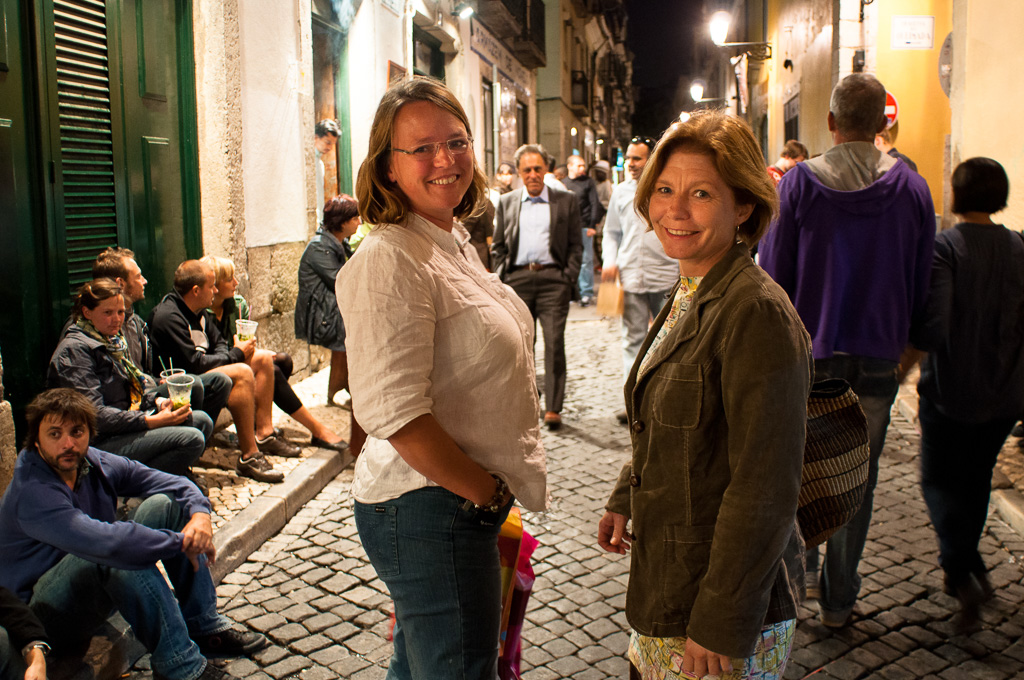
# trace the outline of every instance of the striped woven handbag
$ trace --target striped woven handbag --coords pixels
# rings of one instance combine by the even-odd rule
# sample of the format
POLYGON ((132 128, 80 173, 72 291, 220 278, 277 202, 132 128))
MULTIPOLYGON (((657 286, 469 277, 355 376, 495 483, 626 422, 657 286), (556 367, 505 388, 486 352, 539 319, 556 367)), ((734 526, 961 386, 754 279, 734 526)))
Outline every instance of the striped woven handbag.
POLYGON ((808 400, 805 448, 798 508, 798 522, 808 548, 821 544, 851 519, 860 506, 867 486, 869 463, 869 439, 866 419, 857 396, 846 381, 841 379, 827 379, 814 383, 808 400))

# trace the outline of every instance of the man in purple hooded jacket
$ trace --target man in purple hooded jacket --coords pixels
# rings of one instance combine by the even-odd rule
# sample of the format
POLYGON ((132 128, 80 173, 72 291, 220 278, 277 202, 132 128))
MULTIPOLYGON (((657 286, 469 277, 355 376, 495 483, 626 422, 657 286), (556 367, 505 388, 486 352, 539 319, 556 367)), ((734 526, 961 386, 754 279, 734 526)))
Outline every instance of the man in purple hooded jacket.
POLYGON ((829 627, 843 627, 849 620, 861 585, 857 570, 871 520, 873 496, 891 408, 898 388, 898 368, 912 322, 924 312, 928 291, 935 232, 934 208, 926 181, 903 162, 879 151, 873 144, 875 134, 885 127, 885 87, 871 75, 859 73, 846 76, 833 90, 827 122, 835 145, 823 155, 799 164, 779 182, 780 213, 760 245, 759 263, 787 292, 812 338, 816 380, 831 377, 847 379, 859 397, 869 425, 870 465, 867 493, 856 516, 827 542, 825 560, 818 583, 818 548, 808 551, 808 599, 818 598, 822 622, 829 627))

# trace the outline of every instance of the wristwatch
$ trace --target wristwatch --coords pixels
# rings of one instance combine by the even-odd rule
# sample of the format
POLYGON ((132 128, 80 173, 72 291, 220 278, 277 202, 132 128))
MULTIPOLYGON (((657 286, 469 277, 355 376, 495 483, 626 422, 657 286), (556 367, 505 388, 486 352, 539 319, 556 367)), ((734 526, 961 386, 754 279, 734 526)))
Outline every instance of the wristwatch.
POLYGON ((475 512, 480 519, 487 519, 488 516, 498 514, 508 501, 510 494, 510 490, 508 484, 500 477, 492 473, 491 475, 496 483, 496 489, 490 500, 486 504, 479 505, 466 498, 460 508, 467 512, 475 512))
POLYGON ((22 650, 22 658, 26 657, 34 649, 40 649, 44 657, 49 656, 51 649, 50 645, 44 641, 36 640, 25 645, 22 650))

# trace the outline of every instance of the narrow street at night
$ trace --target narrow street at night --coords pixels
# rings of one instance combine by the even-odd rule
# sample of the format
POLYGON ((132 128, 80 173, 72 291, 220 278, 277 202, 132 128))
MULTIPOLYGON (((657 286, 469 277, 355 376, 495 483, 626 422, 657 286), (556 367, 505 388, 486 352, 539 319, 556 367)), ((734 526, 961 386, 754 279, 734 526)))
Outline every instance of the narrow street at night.
MULTIPOLYGON (((874 519, 860 570, 865 582, 850 626, 835 632, 817 623, 816 608, 803 607, 786 678, 858 678, 999 680, 1024 676, 1024 611, 1024 539, 993 514, 981 543, 996 595, 982 614, 979 628, 967 636, 955 631, 956 599, 943 593, 935 537, 921 499, 917 468, 918 435, 906 417, 896 414, 890 427, 876 492, 874 519)), ((525 528, 539 540, 533 563, 537 574, 523 632, 523 680, 627 678, 628 625, 623 612, 629 561, 596 548, 596 526, 612 483, 629 452, 628 433, 613 417, 621 405, 619 335, 618 320, 600 319, 592 309, 573 307, 566 333, 570 372, 564 426, 559 432, 543 432, 548 456, 551 507, 545 513, 524 513, 525 528)), ((349 467, 300 510, 285 527, 224 578, 218 589, 222 611, 241 625, 267 634, 275 644, 252 660, 235 660, 226 665, 232 674, 254 680, 272 678, 383 680, 391 650, 388 636, 391 601, 362 551, 353 520, 349 467)), ((145 658, 132 680, 148 680, 145 658)))

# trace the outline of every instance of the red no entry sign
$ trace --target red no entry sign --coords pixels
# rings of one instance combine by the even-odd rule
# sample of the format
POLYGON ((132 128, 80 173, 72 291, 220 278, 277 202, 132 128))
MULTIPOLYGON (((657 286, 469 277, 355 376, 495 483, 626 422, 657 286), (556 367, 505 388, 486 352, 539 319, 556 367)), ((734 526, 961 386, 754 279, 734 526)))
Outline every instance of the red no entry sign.
POLYGON ((887 119, 886 129, 891 128, 896 121, 898 116, 898 102, 891 92, 886 91, 885 115, 887 119))

